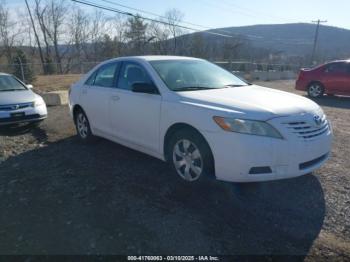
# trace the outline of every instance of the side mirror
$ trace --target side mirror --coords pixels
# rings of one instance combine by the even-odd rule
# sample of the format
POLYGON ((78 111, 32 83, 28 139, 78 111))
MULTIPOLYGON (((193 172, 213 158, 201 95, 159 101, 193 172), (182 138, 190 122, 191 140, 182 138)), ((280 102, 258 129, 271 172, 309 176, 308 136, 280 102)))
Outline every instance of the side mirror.
POLYGON ((33 89, 33 85, 29 84, 28 84, 25 86, 29 89, 33 89))
POLYGON ((140 93, 155 94, 159 94, 159 92, 156 86, 152 83, 137 82, 133 84, 132 85, 132 91, 136 93, 140 93))

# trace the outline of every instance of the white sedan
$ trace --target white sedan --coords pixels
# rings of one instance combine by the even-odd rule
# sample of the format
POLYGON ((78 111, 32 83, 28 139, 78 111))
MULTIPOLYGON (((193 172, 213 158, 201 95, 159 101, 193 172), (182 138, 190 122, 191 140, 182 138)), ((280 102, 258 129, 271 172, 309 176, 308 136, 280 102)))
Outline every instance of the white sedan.
POLYGON ((34 86, 25 84, 15 77, 11 75, 3 73, 0 73, 0 127, 7 125, 11 125, 25 123, 33 123, 37 124, 47 118, 47 110, 46 105, 42 97, 36 94, 31 90, 34 86))
POLYGON ((97 66, 70 88, 70 109, 76 125, 78 135, 84 141, 90 141, 96 136, 103 137, 170 163, 175 173, 187 181, 195 181, 201 178, 211 176, 223 181, 238 182, 254 182, 297 177, 311 172, 323 165, 328 158, 331 150, 332 132, 330 124, 322 110, 317 104, 306 98, 289 93, 250 84, 238 78, 229 72, 207 61, 193 58, 162 56, 147 56, 143 57, 126 57, 109 60, 97 66))

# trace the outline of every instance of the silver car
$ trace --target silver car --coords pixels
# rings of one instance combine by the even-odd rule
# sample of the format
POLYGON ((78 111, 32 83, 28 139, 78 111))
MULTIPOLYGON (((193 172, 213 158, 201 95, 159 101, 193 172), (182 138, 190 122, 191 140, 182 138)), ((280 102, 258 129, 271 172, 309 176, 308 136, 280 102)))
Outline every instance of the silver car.
POLYGON ((46 105, 42 97, 34 93, 31 89, 33 88, 32 85, 27 85, 25 84, 15 77, 11 75, 3 73, 0 73, 0 126, 16 124, 21 123, 30 123, 32 122, 37 123, 47 118, 47 110, 46 105))

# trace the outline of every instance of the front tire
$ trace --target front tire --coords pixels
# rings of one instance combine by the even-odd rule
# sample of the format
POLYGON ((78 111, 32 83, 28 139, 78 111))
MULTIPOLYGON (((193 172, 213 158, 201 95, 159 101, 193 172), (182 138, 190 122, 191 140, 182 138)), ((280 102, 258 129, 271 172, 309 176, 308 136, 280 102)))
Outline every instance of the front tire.
POLYGON ((319 98, 323 96, 324 94, 324 88, 322 84, 317 82, 314 82, 309 85, 307 90, 308 94, 309 97, 314 98, 319 98))
POLYGON ((75 114, 74 117, 77 134, 81 141, 88 143, 94 141, 94 137, 91 131, 90 124, 86 115, 83 111, 84 110, 79 109, 75 114))
POLYGON ((208 144, 205 140, 199 133, 189 130, 184 129, 177 132, 172 136, 169 142, 167 157, 168 155, 168 161, 175 174, 176 174, 184 180, 188 182, 193 182, 207 178, 213 175, 214 171, 214 164, 212 154, 208 144))

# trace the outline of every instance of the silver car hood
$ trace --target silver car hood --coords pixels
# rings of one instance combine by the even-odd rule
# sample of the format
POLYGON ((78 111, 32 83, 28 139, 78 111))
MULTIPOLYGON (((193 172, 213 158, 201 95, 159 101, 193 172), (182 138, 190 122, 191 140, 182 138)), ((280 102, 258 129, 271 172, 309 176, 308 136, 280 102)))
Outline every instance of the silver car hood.
POLYGON ((35 93, 30 90, 24 90, 22 91, 16 91, 0 92, 0 105, 4 105, 17 104, 23 103, 34 102, 37 96, 35 93))

